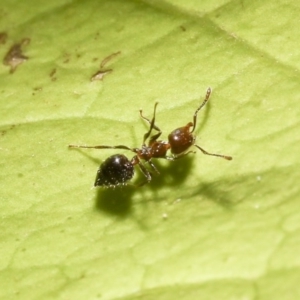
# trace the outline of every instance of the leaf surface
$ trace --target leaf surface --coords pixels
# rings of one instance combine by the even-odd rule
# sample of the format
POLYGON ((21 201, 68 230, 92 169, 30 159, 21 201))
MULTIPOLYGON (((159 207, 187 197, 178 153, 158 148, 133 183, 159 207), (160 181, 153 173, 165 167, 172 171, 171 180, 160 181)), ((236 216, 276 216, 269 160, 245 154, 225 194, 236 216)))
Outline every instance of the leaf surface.
MULTIPOLYGON (((12 74, 8 65, 0 65, 0 160, 1 172, 0 299, 212 299, 296 299, 300 297, 299 279, 300 275, 299 179, 299 47, 298 20, 300 6, 293 1, 120 1, 51 1, 47 3, 31 0, 25 2, 4 0, 0 12, 0 32, 4 33, 0 39, 0 56, 4 59, 11 46, 28 37, 30 43, 22 48, 22 53, 28 57, 12 74), (112 150, 68 149, 68 144, 89 145, 124 145, 140 148, 147 126, 139 118, 139 108, 151 120, 155 101, 159 102, 156 123, 163 130, 162 139, 166 140, 171 131, 192 121, 194 112, 204 98, 208 86, 214 89, 210 101, 199 114, 196 131, 197 143, 209 152, 233 155, 232 162, 208 156, 198 151, 175 162, 154 161, 161 175, 154 175, 151 183, 141 188, 129 187, 114 190, 91 189, 97 169, 103 160, 117 151, 112 150), (100 80, 91 81, 105 57, 118 52, 101 69, 110 71, 100 80)), ((144 179, 138 171, 132 183, 138 183, 144 179)), ((131 158, 133 153, 119 151, 131 158)))

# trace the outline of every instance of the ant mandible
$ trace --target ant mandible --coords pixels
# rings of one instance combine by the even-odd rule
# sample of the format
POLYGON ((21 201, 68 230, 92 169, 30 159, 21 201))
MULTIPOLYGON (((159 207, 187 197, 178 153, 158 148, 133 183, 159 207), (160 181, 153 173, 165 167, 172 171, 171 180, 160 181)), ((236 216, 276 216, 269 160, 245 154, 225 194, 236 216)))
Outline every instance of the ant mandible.
POLYGON ((180 127, 172 131, 168 136, 168 141, 157 140, 162 133, 159 127, 155 124, 156 108, 158 103, 155 103, 153 116, 151 121, 142 115, 142 110, 140 110, 140 116, 150 125, 149 129, 144 135, 143 142, 141 148, 133 148, 123 145, 111 146, 101 145, 95 146, 73 145, 69 145, 69 148, 82 148, 105 149, 119 149, 128 150, 135 153, 134 157, 130 161, 124 154, 116 154, 109 157, 101 164, 97 172, 94 186, 115 187, 121 185, 125 185, 134 175, 134 166, 138 165, 141 171, 147 180, 139 185, 139 187, 151 181, 152 175, 150 171, 146 168, 142 162, 143 161, 147 162, 154 171, 159 175, 159 172, 153 163, 151 158, 160 158, 173 161, 195 151, 188 151, 191 146, 195 146, 204 154, 223 158, 227 160, 232 160, 231 156, 216 154, 208 152, 198 145, 195 144, 196 140, 196 137, 193 133, 196 127, 198 113, 208 101, 211 93, 211 88, 208 88, 205 99, 202 103, 196 110, 193 117, 193 122, 189 122, 186 126, 180 127), (153 129, 158 132, 150 137, 150 136, 153 129), (170 149, 171 155, 166 155, 170 149), (149 138, 148 144, 145 143, 149 138))

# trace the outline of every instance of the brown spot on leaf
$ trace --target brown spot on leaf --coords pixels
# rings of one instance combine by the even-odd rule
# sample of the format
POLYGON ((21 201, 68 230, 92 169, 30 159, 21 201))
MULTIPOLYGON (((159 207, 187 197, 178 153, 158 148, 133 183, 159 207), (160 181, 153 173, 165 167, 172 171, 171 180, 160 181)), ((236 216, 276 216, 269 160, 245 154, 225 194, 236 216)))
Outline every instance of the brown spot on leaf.
POLYGON ((114 70, 110 69, 106 69, 108 70, 100 70, 94 74, 91 78, 91 81, 99 80, 103 80, 104 76, 112 72, 114 70))
POLYGON ((23 47, 29 44, 30 40, 29 38, 25 38, 19 43, 17 43, 11 46, 11 47, 7 53, 3 60, 3 64, 6 65, 10 66, 10 73, 13 73, 19 65, 23 63, 24 61, 28 60, 28 57, 23 54, 22 51, 22 47, 23 47))
POLYGON ((34 92, 32 93, 33 97, 36 93, 36 92, 40 91, 38 92, 42 91, 42 87, 37 87, 33 88, 34 92))
POLYGON ((63 56, 63 63, 69 63, 71 55, 70 53, 64 53, 63 56))
POLYGON ((2 130, 0 131, 0 135, 3 136, 9 131, 15 128, 16 125, 14 124, 13 123, 10 127, 4 130, 2 130))
MULTIPOLYGON (((104 76, 105 76, 113 71, 112 69, 103 69, 108 62, 118 55, 121 54, 121 51, 119 51, 114 53, 113 53, 103 59, 100 64, 100 70, 95 73, 91 78, 91 81, 99 80, 103 80, 104 76)), ((94 58, 94 62, 96 59, 97 58, 94 58)))
POLYGON ((94 38, 96 41, 99 37, 100 33, 98 32, 97 32, 94 38))
POLYGON ((54 76, 56 73, 57 69, 55 67, 50 73, 49 75, 52 81, 56 81, 57 79, 58 78, 54 76))
POLYGON ((36 87, 32 90, 37 91, 42 91, 42 87, 36 87))
POLYGON ((119 55, 120 53, 121 55, 121 51, 120 51, 113 53, 103 59, 100 65, 100 69, 101 69, 111 60, 115 57, 119 55))
POLYGON ((0 32, 0 44, 5 44, 8 36, 6 32, 0 32))

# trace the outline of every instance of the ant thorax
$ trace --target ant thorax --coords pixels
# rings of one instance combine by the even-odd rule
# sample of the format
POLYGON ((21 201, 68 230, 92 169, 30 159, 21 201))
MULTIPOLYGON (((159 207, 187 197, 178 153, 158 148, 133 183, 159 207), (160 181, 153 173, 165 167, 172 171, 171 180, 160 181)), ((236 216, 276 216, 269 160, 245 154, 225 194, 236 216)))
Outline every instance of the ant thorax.
POLYGON ((165 158, 168 150, 170 149, 170 144, 168 142, 164 141, 155 141, 155 142, 151 144, 151 153, 153 158, 165 158))
POLYGON ((151 147, 144 145, 143 144, 141 149, 136 148, 136 150, 135 148, 138 158, 143 160, 145 161, 149 161, 152 157, 152 151, 151 147))

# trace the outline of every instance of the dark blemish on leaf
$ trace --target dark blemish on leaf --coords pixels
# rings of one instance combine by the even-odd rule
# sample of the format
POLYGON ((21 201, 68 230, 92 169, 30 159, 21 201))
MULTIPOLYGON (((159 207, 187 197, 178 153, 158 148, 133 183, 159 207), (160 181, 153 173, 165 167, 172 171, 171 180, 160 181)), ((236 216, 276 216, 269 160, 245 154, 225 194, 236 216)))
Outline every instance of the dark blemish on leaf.
MULTIPOLYGON (((105 76, 113 71, 112 69, 103 69, 107 63, 115 57, 122 53, 120 52, 122 51, 118 51, 118 52, 113 53, 103 59, 100 64, 100 70, 95 73, 91 78, 91 81, 99 80, 103 80, 104 76, 105 76)), ((94 61, 98 59, 96 58, 92 59, 94 60, 94 61)))
POLYGON ((181 25, 180 27, 182 31, 186 31, 186 28, 185 27, 181 25))
POLYGON ((42 87, 37 87, 33 88, 34 92, 32 94, 34 97, 35 93, 35 92, 40 91, 42 91, 42 87))
POLYGON ((99 32, 97 32, 94 38, 96 41, 98 39, 100 35, 99 32))
POLYGON ((107 69, 109 70, 100 70, 94 74, 91 78, 91 81, 99 80, 103 80, 104 76, 112 72, 114 70, 110 69, 107 69))
POLYGON ((121 51, 117 51, 119 52, 112 53, 112 54, 108 56, 103 59, 100 65, 100 69, 101 69, 111 60, 120 54, 121 54, 121 51))
POLYGON ((36 87, 32 90, 37 91, 41 91, 42 89, 42 87, 36 87))
POLYGON ((7 39, 8 36, 6 32, 0 32, 0 44, 5 44, 7 40, 7 39))
POLYGON ((56 73, 57 69, 55 67, 50 73, 49 75, 52 81, 56 81, 57 79, 58 78, 54 76, 56 73))
POLYGON ((50 73, 50 77, 53 77, 55 74, 57 70, 56 69, 55 67, 50 73))
POLYGON ((13 124, 7 129, 3 130, 0 131, 0 135, 3 136, 9 131, 15 128, 15 126, 17 125, 13 124))
POLYGON ((22 53, 22 48, 30 43, 30 39, 29 38, 25 38, 19 43, 14 44, 9 50, 3 60, 3 64, 11 67, 10 72, 11 73, 13 73, 19 65, 23 63, 25 61, 29 58, 22 53))
POLYGON ((72 56, 68 53, 65 53, 63 54, 64 58, 63 63, 68 63, 70 60, 70 56, 72 56))

